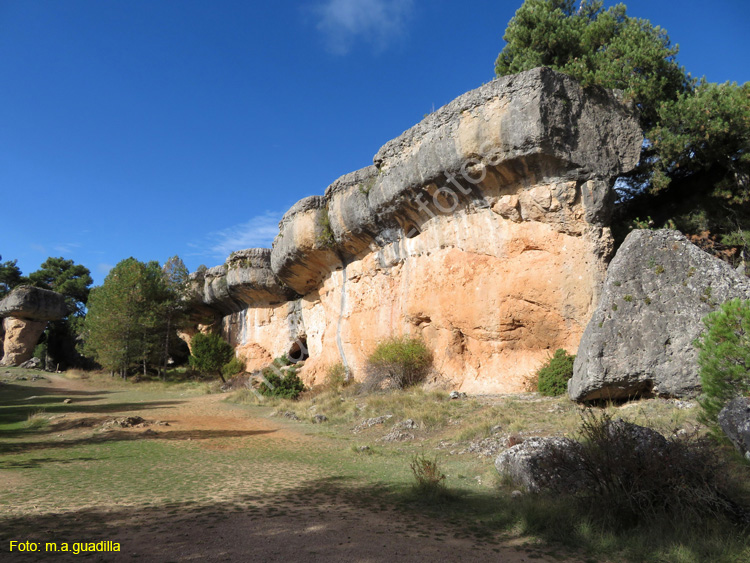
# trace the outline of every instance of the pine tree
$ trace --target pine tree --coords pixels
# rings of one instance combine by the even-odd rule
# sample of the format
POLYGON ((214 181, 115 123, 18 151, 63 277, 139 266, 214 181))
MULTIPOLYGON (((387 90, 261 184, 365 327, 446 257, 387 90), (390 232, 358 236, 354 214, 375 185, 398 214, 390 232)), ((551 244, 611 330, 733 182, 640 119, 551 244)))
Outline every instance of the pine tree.
POLYGON ((721 308, 705 317, 704 321, 706 331, 695 345, 700 349, 698 362, 703 392, 700 404, 703 409, 703 420, 710 425, 715 425, 720 411, 728 401, 737 396, 747 396, 750 392, 750 300, 734 299, 723 304, 721 308))
POLYGON ((234 356, 234 351, 231 345, 220 336, 216 334, 207 334, 197 333, 192 341, 192 354, 190 358, 190 362, 191 366, 200 371, 219 376, 223 382, 226 382, 221 370, 224 365, 231 361, 234 356))
MULTIPOLYGON (((0 298, 1 298, 8 294, 13 288, 22 283, 23 280, 21 271, 17 264, 17 259, 0 263, 0 298)), ((0 255, 0 260, 3 258, 0 255)))
POLYGON ((85 323, 85 351, 111 373, 126 377, 141 355, 141 343, 140 338, 144 295, 142 286, 146 265, 131 257, 118 263, 106 277, 103 285, 92 290, 88 302, 88 312, 85 323))
POLYGON ((41 264, 40 269, 27 276, 31 284, 37 287, 48 289, 61 293, 66 296, 74 307, 78 314, 83 312, 93 280, 90 275, 90 270, 82 265, 76 265, 73 260, 67 260, 61 257, 56 258, 50 257, 41 264))
POLYGON ((85 322, 85 351, 105 368, 124 377, 137 368, 146 376, 150 368, 164 375, 176 329, 180 326, 184 309, 182 297, 188 273, 182 261, 175 255, 163 268, 155 261, 144 263, 132 258, 121 261, 111 270, 103 285, 92 290, 88 302, 88 312, 85 322))
POLYGON ((184 298, 189 280, 188 275, 188 270, 178 255, 169 258, 162 269, 166 291, 162 307, 164 324, 164 345, 162 359, 162 375, 165 376, 169 360, 172 338, 176 328, 181 326, 186 311, 184 298))

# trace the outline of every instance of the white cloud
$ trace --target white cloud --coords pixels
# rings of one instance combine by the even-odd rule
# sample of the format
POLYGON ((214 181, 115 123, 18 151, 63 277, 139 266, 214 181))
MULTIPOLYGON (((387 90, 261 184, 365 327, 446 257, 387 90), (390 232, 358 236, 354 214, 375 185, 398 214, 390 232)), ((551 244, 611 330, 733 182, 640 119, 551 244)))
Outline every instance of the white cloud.
POLYGON ((386 49, 400 35, 404 33, 406 22, 412 11, 413 0, 327 0, 314 9, 319 18, 318 29, 325 35, 328 47, 333 53, 342 55, 347 54, 356 40, 361 39, 371 44, 379 51, 386 49))
POLYGON ((114 266, 112 264, 106 263, 99 263, 96 267, 96 271, 100 274, 106 276, 109 272, 114 266))
POLYGON ((62 255, 66 255, 71 254, 77 250, 75 249, 81 248, 81 244, 75 243, 61 243, 53 247, 54 250, 62 255))
POLYGON ((253 217, 248 221, 207 235, 205 242, 189 244, 196 251, 188 256, 207 256, 224 260, 233 252, 242 249, 260 247, 270 248, 271 244, 279 231, 278 224, 284 213, 267 211, 263 214, 253 217))

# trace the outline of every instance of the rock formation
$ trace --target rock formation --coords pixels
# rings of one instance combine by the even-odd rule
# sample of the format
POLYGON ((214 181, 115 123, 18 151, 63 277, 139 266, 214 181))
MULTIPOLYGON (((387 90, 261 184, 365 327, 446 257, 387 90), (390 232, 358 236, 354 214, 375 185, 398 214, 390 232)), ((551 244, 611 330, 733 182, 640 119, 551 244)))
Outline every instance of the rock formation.
MULTIPOLYGON (((495 467, 500 475, 509 478, 511 482, 531 492, 546 490, 566 494, 570 494, 582 491, 598 491, 602 486, 602 480, 611 480, 611 485, 623 487, 623 482, 632 484, 634 465, 644 472, 644 461, 677 458, 668 456, 672 443, 655 430, 618 419, 602 421, 601 432, 595 432, 590 441, 585 440, 581 442, 563 437, 533 437, 504 451, 496 458, 495 467)), ((593 425, 598 425, 597 420, 589 420, 593 425)))
POLYGON ((501 453, 495 460, 495 468, 501 476, 507 478, 515 485, 523 488, 529 492, 538 492, 549 489, 573 492, 580 488, 580 476, 573 471, 560 471, 559 465, 561 460, 567 461, 566 466, 575 466, 577 459, 580 455, 580 444, 573 439, 562 437, 532 437, 519 444, 513 446, 501 453))
POLYGON ((750 461, 750 398, 742 397, 737 397, 728 402, 726 406, 721 410, 718 416, 718 422, 721 428, 740 454, 750 461))
POLYGON ((341 361, 360 378, 365 360, 380 339, 393 335, 420 335, 434 352, 436 374, 467 392, 508 392, 521 390, 529 377, 556 347, 575 350, 595 306, 613 245, 608 227, 614 179, 637 164, 642 137, 633 109, 615 92, 592 88, 583 90, 574 80, 548 69, 537 69, 517 75, 500 78, 454 100, 381 148, 372 165, 337 179, 322 195, 302 199, 284 215, 272 250, 252 249, 233 254, 226 264, 193 276, 194 330, 220 327, 252 370, 285 353, 309 358, 300 374, 309 383, 320 379, 330 365, 341 361))
POLYGON ((750 280, 727 264, 703 251, 691 243, 679 232, 668 230, 636 230, 628 235, 609 267, 600 302, 584 333, 574 366, 574 374, 568 384, 569 395, 573 400, 622 399, 640 395, 683 397, 698 394, 700 383, 697 364, 697 349, 692 344, 704 328, 702 318, 726 301, 737 297, 750 298, 750 280))
POLYGON ((70 312, 63 295, 53 291, 27 286, 19 286, 0 301, 0 316, 3 320, 2 324, 4 332, 2 366, 17 366, 31 358, 35 347, 50 320, 56 320, 67 316, 70 312))

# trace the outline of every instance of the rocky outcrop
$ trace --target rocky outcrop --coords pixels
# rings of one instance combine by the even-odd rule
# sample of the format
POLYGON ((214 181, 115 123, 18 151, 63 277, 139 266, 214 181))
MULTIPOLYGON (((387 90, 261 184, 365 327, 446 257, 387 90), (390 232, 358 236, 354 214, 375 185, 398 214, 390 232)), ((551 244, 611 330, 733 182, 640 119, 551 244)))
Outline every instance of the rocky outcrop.
POLYGON ((544 490, 567 494, 583 491, 595 491, 604 485, 626 488, 649 476, 648 471, 650 461, 655 467, 666 460, 693 461, 689 451, 685 451, 678 442, 671 442, 655 430, 625 421, 603 419, 598 422, 595 418, 587 420, 591 429, 586 440, 579 442, 568 438, 554 437, 539 437, 531 438, 506 450, 496 458, 495 466, 500 475, 530 492, 538 492, 544 490), (682 452, 682 458, 676 455, 678 451, 682 452))
POLYGON ((0 317, 11 317, 41 321, 58 320, 68 315, 70 311, 63 295, 53 291, 30 286, 18 286, 0 301, 0 317))
POLYGON ((32 357, 34 349, 46 327, 48 321, 60 319, 68 315, 70 311, 64 296, 56 292, 29 286, 19 286, 0 301, 0 317, 2 317, 4 335, 3 346, 3 355, 0 365, 7 366, 18 366, 32 357))
POLYGON ((682 397, 695 395, 699 390, 700 383, 697 365, 697 351, 693 343, 704 328, 702 318, 726 301, 736 297, 750 298, 750 280, 720 260, 699 249, 678 232, 669 230, 637 230, 628 235, 609 267, 601 300, 584 333, 574 366, 574 374, 568 385, 569 396, 574 400, 621 399, 642 395, 682 397))
POLYGON ((750 399, 745 397, 738 397, 728 402, 726 406, 721 410, 718 416, 718 423, 725 434, 743 456, 750 460, 750 399))
POLYGON ((580 455, 580 444, 574 440, 568 438, 554 437, 547 437, 543 438, 535 437, 513 446, 499 455, 495 462, 496 469, 501 476, 508 479, 515 485, 523 488, 529 492, 537 492, 548 489, 574 491, 580 487, 581 476, 569 469, 578 465, 577 460, 580 455), (567 471, 560 471, 563 465, 567 471))
POLYGON ((322 195, 302 199, 284 215, 272 251, 252 249, 243 253, 270 257, 261 267, 238 262, 209 269, 193 286, 200 287, 195 310, 221 315, 221 328, 251 369, 290 351, 310 356, 300 374, 309 383, 323 375, 329 365, 341 361, 360 378, 365 359, 381 338, 404 334, 420 335, 434 352, 436 372, 464 391, 517 391, 554 348, 575 349, 596 303, 613 243, 607 226, 612 204, 613 178, 633 168, 639 157, 641 133, 632 109, 615 92, 582 88, 571 78, 544 68, 517 75, 501 78, 458 98, 384 146, 374 157, 374 165, 338 178, 322 195))

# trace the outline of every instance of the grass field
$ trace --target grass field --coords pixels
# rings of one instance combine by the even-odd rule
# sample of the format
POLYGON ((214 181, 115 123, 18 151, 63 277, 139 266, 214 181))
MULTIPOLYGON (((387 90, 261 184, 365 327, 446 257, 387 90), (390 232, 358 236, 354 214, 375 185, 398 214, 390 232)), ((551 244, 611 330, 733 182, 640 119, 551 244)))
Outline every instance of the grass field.
MULTIPOLYGON (((531 558, 544 560, 631 561, 750 561, 747 534, 737 530, 694 530, 669 521, 660 529, 607 530, 566 504, 528 495, 517 498, 495 473, 494 456, 512 440, 534 435, 575 434, 580 417, 579 408, 564 399, 543 399, 533 395, 450 399, 440 391, 412 391, 362 397, 342 389, 309 394, 300 401, 254 404, 246 393, 207 395, 205 384, 131 383, 72 374, 69 378, 5 368, 0 373, 0 553, 6 554, 11 540, 50 542, 117 539, 128 551, 106 560, 187 560, 198 556, 226 560, 266 560, 285 546, 306 552, 312 560, 350 560, 353 552, 365 560, 420 560, 445 556, 447 548, 468 560, 531 558), (411 465, 416 454, 435 461, 445 477, 445 495, 428 498, 415 489, 411 465), (111 421, 137 415, 146 420, 145 425, 122 429, 111 421), (314 414, 324 414, 329 421, 313 425, 314 414), (393 434, 393 426, 406 420, 413 420, 393 434), (390 415, 383 423, 371 420, 390 415)), ((618 415, 668 431, 695 427, 696 408, 678 408, 673 402, 654 400, 607 408, 618 415)), ((15 560, 39 560, 36 554, 11 553, 15 560)))

